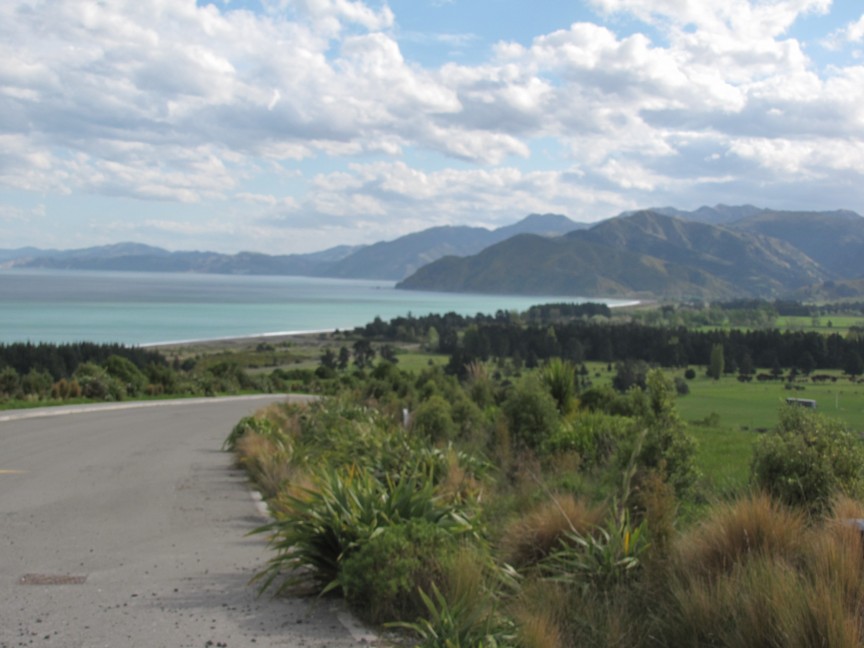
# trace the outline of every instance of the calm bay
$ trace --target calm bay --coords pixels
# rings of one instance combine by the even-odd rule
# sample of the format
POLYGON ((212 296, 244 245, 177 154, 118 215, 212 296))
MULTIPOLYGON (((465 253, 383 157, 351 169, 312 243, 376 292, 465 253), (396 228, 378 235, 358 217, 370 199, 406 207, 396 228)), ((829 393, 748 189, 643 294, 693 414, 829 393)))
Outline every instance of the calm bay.
MULTIPOLYGON (((423 292, 396 290, 392 281, 325 279, 305 277, 35 270, 0 270, 0 342, 115 342, 133 345, 267 335, 354 328, 380 317, 386 321, 398 316, 453 312, 465 315, 492 314, 498 311, 524 311, 532 305, 560 301, 577 302, 586 300, 572 297, 536 297, 423 292)), ((625 302, 602 300, 612 305, 625 302)))

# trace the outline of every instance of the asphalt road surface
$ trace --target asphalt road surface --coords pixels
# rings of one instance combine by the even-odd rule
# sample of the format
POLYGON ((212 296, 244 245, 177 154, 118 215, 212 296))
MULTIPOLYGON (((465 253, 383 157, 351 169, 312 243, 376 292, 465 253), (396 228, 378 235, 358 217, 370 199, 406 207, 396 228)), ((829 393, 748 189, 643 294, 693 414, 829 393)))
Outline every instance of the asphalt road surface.
POLYGON ((270 556, 263 537, 245 535, 263 521, 241 472, 232 467, 232 458, 219 447, 235 423, 276 397, 152 402, 144 406, 0 412, 0 648, 23 646, 157 648, 241 646, 346 647, 373 640, 354 625, 338 603, 316 599, 272 599, 246 584, 270 556))

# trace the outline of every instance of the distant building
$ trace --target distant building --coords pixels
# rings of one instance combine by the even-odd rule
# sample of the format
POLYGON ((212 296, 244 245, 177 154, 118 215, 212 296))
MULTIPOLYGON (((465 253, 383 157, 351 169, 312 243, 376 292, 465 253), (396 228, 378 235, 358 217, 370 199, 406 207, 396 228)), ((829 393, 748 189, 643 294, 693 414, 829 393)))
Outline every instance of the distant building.
POLYGON ((786 403, 789 405, 794 405, 809 408, 816 409, 817 405, 817 401, 812 399, 786 398, 786 403))

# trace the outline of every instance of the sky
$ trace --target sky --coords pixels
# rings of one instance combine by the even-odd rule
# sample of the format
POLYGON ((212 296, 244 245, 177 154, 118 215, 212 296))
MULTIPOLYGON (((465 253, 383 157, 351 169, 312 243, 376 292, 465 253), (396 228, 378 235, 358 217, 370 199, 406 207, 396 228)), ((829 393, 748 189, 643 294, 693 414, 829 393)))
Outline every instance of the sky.
POLYGON ((718 203, 801 210, 864 209, 864 3, 854 0, 381 0, 4 0, 0 4, 0 247, 78 248, 131 240, 176 250, 290 254, 388 240, 429 227, 447 225, 500 227, 534 213, 562 213, 576 221, 593 222, 633 209, 664 205, 688 210, 718 203))

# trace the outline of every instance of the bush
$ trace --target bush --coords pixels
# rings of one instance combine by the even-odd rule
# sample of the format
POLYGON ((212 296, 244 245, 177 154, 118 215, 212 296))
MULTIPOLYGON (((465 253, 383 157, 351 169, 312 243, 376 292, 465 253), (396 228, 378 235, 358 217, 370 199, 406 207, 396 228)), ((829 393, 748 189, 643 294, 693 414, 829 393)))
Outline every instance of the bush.
POLYGON ((443 565, 452 558, 457 546, 455 538, 441 527, 422 519, 415 519, 386 527, 343 560, 339 577, 339 583, 350 605, 364 620, 377 624, 387 622, 413 620, 422 614, 425 608, 419 591, 431 591, 432 584, 441 582, 443 565))
POLYGON ((781 409, 779 425, 770 433, 762 437, 755 448, 751 471, 753 483, 787 504, 803 507, 813 513, 822 513, 829 507, 831 499, 840 492, 856 497, 864 491, 864 448, 860 439, 849 431, 842 423, 798 406, 785 406, 781 409))
POLYGON ((552 358, 541 372, 541 378, 544 385, 555 400, 559 411, 563 415, 567 414, 571 408, 576 385, 576 367, 571 362, 556 358, 552 358))
POLYGON ((96 400, 109 400, 116 401, 123 400, 126 394, 126 389, 118 380, 113 377, 101 366, 91 363, 82 363, 77 367, 74 377, 80 386, 81 396, 96 400))
POLYGON ((554 434, 559 424, 559 415, 556 403, 552 396, 532 380, 525 380, 512 390, 501 407, 507 419, 512 440, 517 446, 534 450, 540 449, 543 443, 554 434))
POLYGON ((575 451, 579 455, 586 468, 605 464, 613 455, 621 440, 631 435, 634 422, 632 418, 606 414, 601 412, 586 412, 564 422, 550 437, 544 445, 544 452, 550 454, 566 451, 575 451))
POLYGON ((437 393, 419 405, 412 416, 412 428, 414 432, 422 436, 433 443, 445 442, 454 439, 456 428, 452 416, 450 403, 437 393))
POLYGON ((256 577, 263 582, 261 589, 266 589, 282 576, 293 574, 276 591, 298 581, 311 580, 324 592, 339 588, 341 563, 386 527, 419 519, 441 527, 454 536, 473 532, 473 527, 457 506, 443 503, 435 496, 432 481, 427 475, 416 473, 397 480, 389 478, 380 480, 368 471, 355 468, 341 470, 323 469, 313 476, 313 486, 298 493, 283 492, 276 500, 275 507, 280 513, 275 521, 257 530, 271 534, 271 544, 277 553, 256 577))
MULTIPOLYGON (((659 369, 648 372, 646 392, 647 408, 640 422, 646 425, 645 435, 638 453, 637 464, 641 469, 657 470, 675 490, 676 495, 680 497, 690 492, 699 477, 699 472, 696 466, 696 441, 687 431, 676 410, 674 389, 670 380, 659 369)), ((625 448, 620 457, 622 465, 629 460, 629 448, 625 448)))
POLYGON ((234 451, 238 443, 245 435, 254 433, 271 441, 277 449, 282 450, 286 449, 287 438, 284 437, 276 425, 270 420, 266 418, 252 415, 242 418, 234 427, 223 443, 222 448, 225 451, 234 451))
POLYGON ((128 359, 117 355, 111 355, 104 363, 104 367, 108 374, 118 381, 123 385, 127 395, 133 396, 143 393, 148 383, 148 379, 143 372, 128 359))

